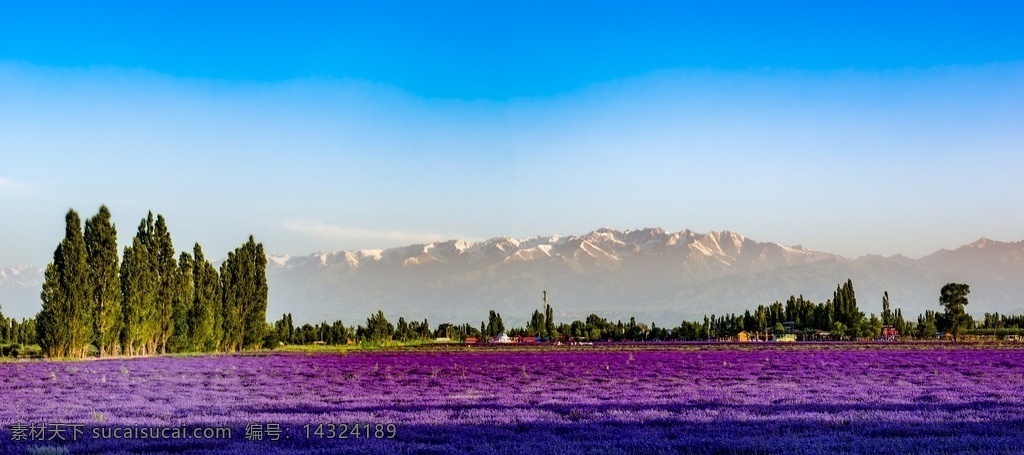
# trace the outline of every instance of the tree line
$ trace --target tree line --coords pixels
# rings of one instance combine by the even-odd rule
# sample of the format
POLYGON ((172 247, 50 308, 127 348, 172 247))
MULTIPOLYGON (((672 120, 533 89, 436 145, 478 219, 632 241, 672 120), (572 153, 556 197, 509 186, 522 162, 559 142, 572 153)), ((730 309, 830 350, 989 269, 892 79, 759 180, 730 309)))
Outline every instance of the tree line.
POLYGON ((927 311, 914 322, 905 318, 900 308, 892 309, 887 291, 882 296, 880 313, 866 315, 859 307, 852 279, 838 285, 831 298, 823 302, 813 302, 801 296, 791 296, 785 303, 777 301, 740 314, 714 315, 705 316, 703 321, 683 321, 677 327, 661 327, 652 322, 648 325, 631 317, 628 322, 618 321, 614 322, 593 313, 584 320, 555 323, 553 308, 545 302, 544 309, 535 309, 525 326, 506 328, 499 313, 490 309, 487 322, 481 321, 479 329, 470 324, 457 325, 442 322, 433 332, 426 321, 409 323, 400 317, 397 327, 389 322, 381 310, 371 315, 364 326, 348 327, 340 321, 294 327, 291 314, 285 314, 274 325, 268 346, 280 344, 343 344, 357 342, 411 341, 437 339, 460 341, 469 338, 491 339, 505 332, 509 336, 537 337, 543 340, 618 341, 694 341, 732 337, 741 331, 766 334, 794 333, 807 338, 817 335, 833 340, 878 339, 883 335, 883 328, 892 328, 902 339, 933 339, 938 332, 950 332, 955 338, 967 331, 1001 330, 1005 334, 1024 334, 1024 316, 986 314, 984 324, 979 327, 965 312, 969 285, 951 282, 941 289, 939 301, 945 311, 927 311))
POLYGON ((13 317, 9 318, 5 317, 0 306, 0 356, 16 356, 20 354, 21 349, 25 346, 37 344, 36 339, 35 318, 24 318, 20 321, 13 317))
POLYGON ((42 307, 34 322, 36 340, 44 355, 54 357, 83 357, 93 352, 100 356, 115 355, 128 356, 191 351, 209 352, 220 351, 228 352, 260 347, 266 330, 267 287, 266 259, 262 244, 257 244, 252 238, 229 254, 218 270, 206 257, 197 242, 190 252, 176 254, 164 216, 150 213, 142 219, 131 243, 118 255, 117 231, 106 206, 101 206, 97 214, 82 225, 78 214, 70 209, 65 218, 65 235, 53 254, 53 261, 46 267, 41 295, 42 307))

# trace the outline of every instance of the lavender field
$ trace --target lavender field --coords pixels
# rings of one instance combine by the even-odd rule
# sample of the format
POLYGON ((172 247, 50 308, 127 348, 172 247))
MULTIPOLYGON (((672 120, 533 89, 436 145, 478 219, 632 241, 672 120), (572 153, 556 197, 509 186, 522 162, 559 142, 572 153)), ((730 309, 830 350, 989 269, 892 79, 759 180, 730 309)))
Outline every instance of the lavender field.
POLYGON ((461 349, 319 354, 286 353, 51 362, 0 363, 0 453, 534 453, 855 454, 1024 453, 1024 349, 986 349, 967 347, 730 347, 692 346, 665 348, 577 348, 514 350, 461 349), (218 428, 231 428, 231 435, 205 439, 192 437, 196 430, 209 436, 218 428), (141 434, 145 430, 160 432, 159 437, 141 434))

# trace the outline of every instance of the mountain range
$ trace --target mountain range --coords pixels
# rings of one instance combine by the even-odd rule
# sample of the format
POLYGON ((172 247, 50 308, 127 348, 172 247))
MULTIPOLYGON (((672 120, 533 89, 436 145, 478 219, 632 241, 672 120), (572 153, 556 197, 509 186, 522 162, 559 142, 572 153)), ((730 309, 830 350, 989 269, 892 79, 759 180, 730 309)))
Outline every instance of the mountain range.
MULTIPOLYGON (((290 311, 296 321, 342 320, 347 324, 362 324, 370 313, 382 308, 392 321, 401 315, 408 320, 427 318, 433 324, 444 321, 479 323, 492 308, 502 315, 507 324, 521 325, 540 304, 543 289, 559 320, 583 319, 592 312, 612 320, 634 317, 662 325, 677 325, 682 319, 699 320, 706 314, 738 313, 798 294, 818 302, 829 299, 838 284, 852 278, 862 312, 880 313, 882 293, 888 291, 893 308, 901 308, 906 317, 913 317, 927 309, 938 310, 939 289, 947 282, 965 282, 971 286, 969 312, 978 317, 987 312, 1024 313, 1024 242, 1001 242, 984 238, 954 250, 942 250, 922 258, 867 256, 853 258, 775 243, 754 241, 734 232, 669 232, 656 228, 622 231, 604 228, 583 235, 535 237, 524 239, 501 237, 478 242, 453 240, 381 250, 342 251, 299 256, 268 255, 269 318, 290 311)), ((0 303, 6 315, 29 316, 38 311, 42 267, 21 267, 0 269, 0 303)))

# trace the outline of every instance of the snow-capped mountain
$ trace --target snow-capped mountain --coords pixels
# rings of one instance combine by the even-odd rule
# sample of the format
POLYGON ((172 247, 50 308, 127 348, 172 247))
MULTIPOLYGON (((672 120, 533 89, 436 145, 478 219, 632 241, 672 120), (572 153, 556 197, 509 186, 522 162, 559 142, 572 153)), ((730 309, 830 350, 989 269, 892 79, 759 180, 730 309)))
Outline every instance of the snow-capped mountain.
POLYGON ((828 299, 838 283, 853 279, 863 311, 880 313, 881 294, 887 290, 893 303, 909 316, 937 307, 938 289, 948 281, 964 281, 972 285, 973 312, 1024 312, 1024 268, 1020 259, 1024 251, 1024 242, 1006 243, 984 239, 960 249, 915 260, 900 256, 868 256, 852 259, 799 247, 751 240, 733 232, 667 232, 658 228, 620 231, 604 228, 579 236, 545 236, 523 239, 503 237, 477 242, 454 240, 389 249, 323 253, 299 257, 271 256, 269 270, 272 314, 289 312, 308 320, 341 319, 348 323, 361 323, 370 312, 380 308, 389 314, 414 319, 469 321, 484 317, 493 308, 508 320, 523 321, 539 306, 540 290, 547 289, 550 302, 563 318, 582 318, 592 312, 611 318, 637 317, 673 325, 684 319, 697 319, 708 313, 738 312, 798 294, 820 301, 828 299))

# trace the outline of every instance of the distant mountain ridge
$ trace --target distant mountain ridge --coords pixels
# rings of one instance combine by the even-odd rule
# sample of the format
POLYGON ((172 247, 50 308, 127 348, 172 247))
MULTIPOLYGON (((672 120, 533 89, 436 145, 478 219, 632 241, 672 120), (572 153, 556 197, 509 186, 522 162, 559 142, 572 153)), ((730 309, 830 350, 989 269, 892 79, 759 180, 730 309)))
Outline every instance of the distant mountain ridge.
POLYGON ((508 263, 553 258, 569 263, 609 266, 638 257, 662 256, 668 254, 694 258, 701 258, 727 266, 746 268, 772 267, 776 261, 788 264, 801 263, 839 256, 773 243, 763 243, 750 240, 738 234, 727 231, 698 234, 689 230, 669 234, 660 228, 618 231, 606 227, 581 236, 541 236, 525 239, 499 237, 480 242, 453 240, 412 245, 384 250, 368 250, 319 253, 304 257, 272 256, 272 261, 279 266, 287 267, 312 260, 326 266, 358 268, 373 264, 399 265, 403 267, 433 263, 452 263, 479 264, 508 263))
POLYGON ((676 324, 682 319, 700 319, 704 314, 736 312, 800 294, 821 302, 829 298, 838 283, 853 278, 860 306, 866 313, 880 312, 881 293, 888 290, 894 306, 901 307, 909 318, 927 309, 937 309, 938 289, 948 281, 963 281, 972 285, 972 312, 1024 312, 1024 242, 1009 243, 983 239, 955 250, 941 250, 924 258, 866 256, 852 259, 799 247, 752 240, 734 232, 668 232, 658 228, 619 231, 605 227, 583 235, 522 238, 498 237, 479 242, 452 240, 387 249, 320 253, 302 257, 271 256, 271 311, 289 311, 315 320, 340 318, 349 323, 361 323, 369 312, 384 308, 386 313, 416 319, 471 321, 484 317, 490 308, 499 311, 507 320, 522 321, 539 305, 540 290, 547 289, 552 304, 561 318, 581 318, 592 312, 613 318, 627 318, 632 314, 644 320, 676 324))
MULTIPOLYGON (((485 319, 489 309, 497 310, 508 323, 521 324, 540 303, 540 291, 545 289, 559 319, 582 318, 593 312, 616 320, 636 316, 639 320, 676 325, 681 319, 696 320, 707 314, 738 312, 798 294, 820 302, 830 298, 837 284, 852 278, 862 311, 879 313, 882 291, 888 291, 894 307, 900 307, 909 318, 927 309, 938 310, 938 289, 948 281, 961 281, 972 285, 968 311, 979 316, 985 312, 1024 313, 1024 242, 1000 242, 985 238, 953 250, 941 250, 922 258, 867 256, 851 259, 834 254, 768 242, 759 242, 729 231, 698 233, 688 230, 671 233, 659 228, 620 231, 604 228, 580 235, 523 238, 497 237, 482 241, 447 240, 380 250, 340 251, 298 256, 269 255, 267 264, 270 293, 269 317, 290 311, 298 321, 342 320, 348 324, 363 323, 370 313, 382 308, 389 316, 462 323, 485 319)), ((42 268, 21 268, 17 271, 0 274, 0 302, 6 315, 31 314, 37 311, 42 268)))

